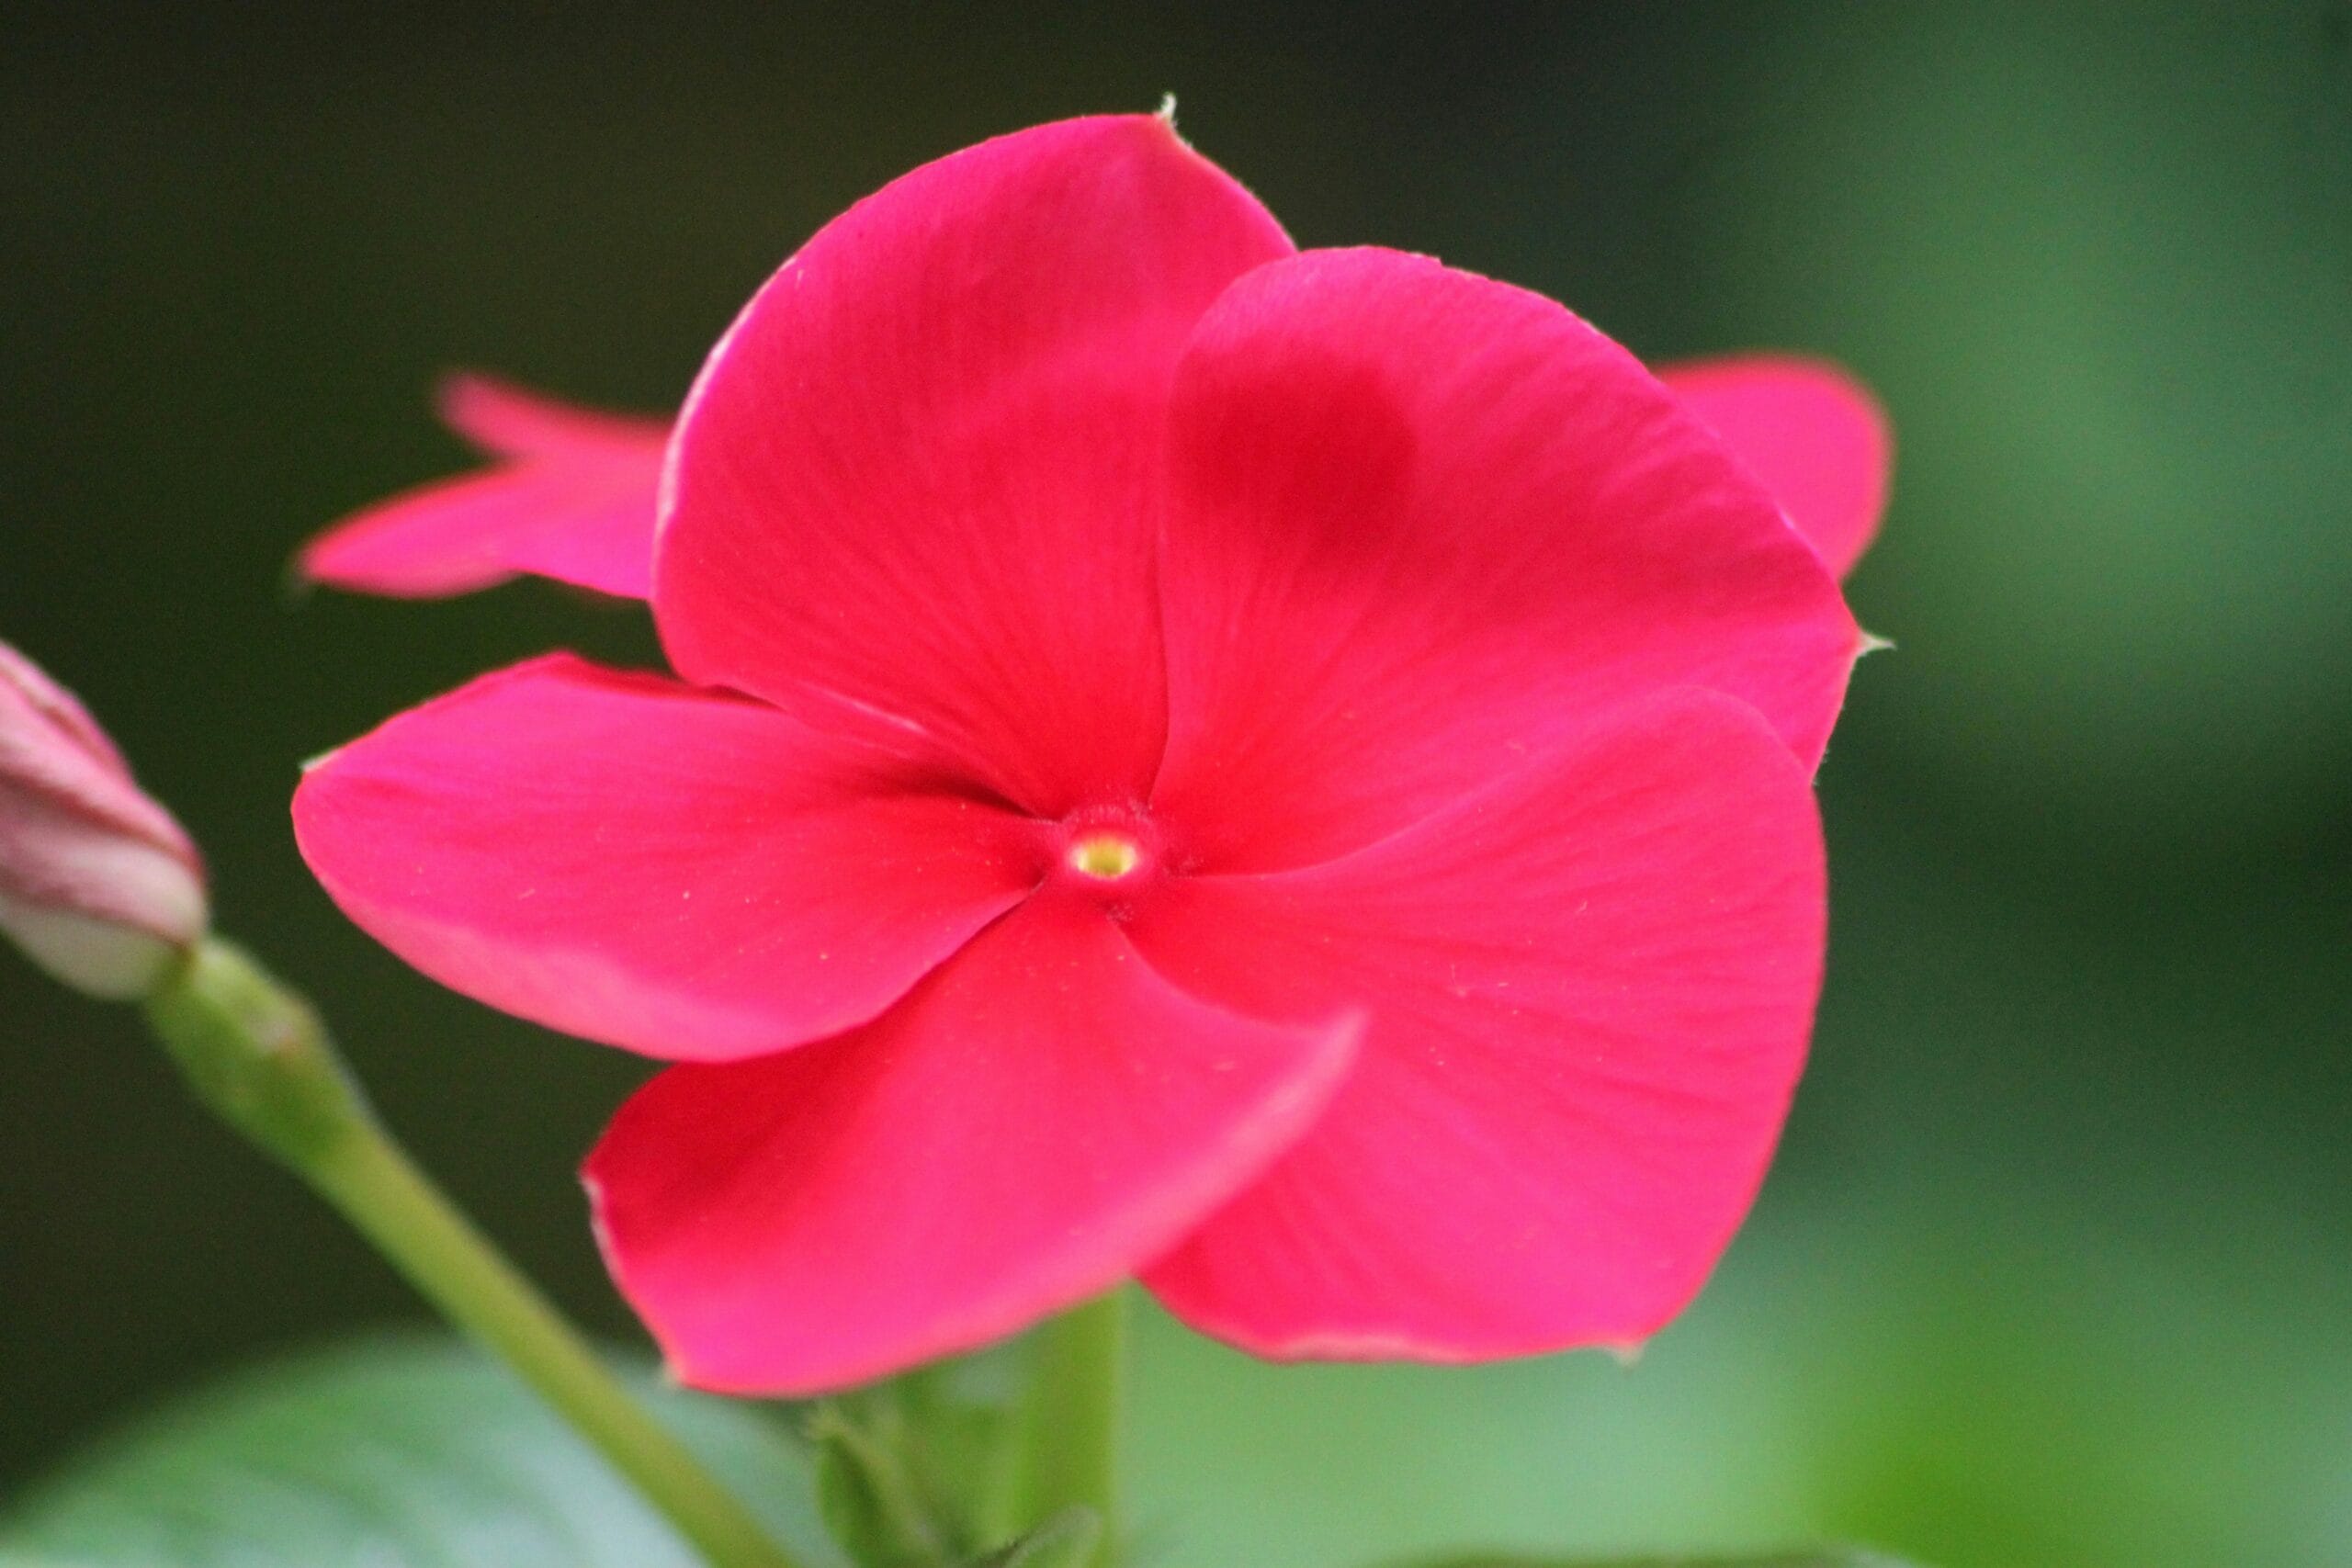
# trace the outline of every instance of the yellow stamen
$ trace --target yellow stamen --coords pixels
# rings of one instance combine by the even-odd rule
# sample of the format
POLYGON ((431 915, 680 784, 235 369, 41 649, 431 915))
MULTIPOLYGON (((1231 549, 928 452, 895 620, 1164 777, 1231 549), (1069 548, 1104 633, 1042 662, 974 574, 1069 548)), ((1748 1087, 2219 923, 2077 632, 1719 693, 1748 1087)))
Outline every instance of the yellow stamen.
POLYGON ((1138 851, 1132 840, 1114 833, 1096 833, 1080 839, 1071 845, 1067 858, 1072 868, 1088 876, 1107 880, 1122 877, 1134 869, 1139 858, 1138 851))

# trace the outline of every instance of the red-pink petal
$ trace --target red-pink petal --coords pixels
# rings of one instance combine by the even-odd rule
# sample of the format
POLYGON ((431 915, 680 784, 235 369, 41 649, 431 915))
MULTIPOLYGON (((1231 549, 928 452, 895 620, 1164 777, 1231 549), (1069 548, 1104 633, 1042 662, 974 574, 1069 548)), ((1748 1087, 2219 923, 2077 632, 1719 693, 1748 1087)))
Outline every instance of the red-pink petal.
POLYGON ((1557 758, 1531 764, 1436 818, 1341 860, 1295 872, 1176 882, 1128 928, 1141 953, 1181 986, 1252 1016, 1306 1019, 1349 1004, 1368 1011, 1359 1064, 1316 1129, 1264 1179, 1147 1275, 1147 1283, 1193 1325, 1266 1356, 1468 1359, 1640 1340, 1695 1293, 1753 1198, 1801 1067, 1821 970, 1826 911, 1822 849, 1805 771, 1753 710, 1712 694, 1680 693, 1644 705, 1557 758))
POLYGON ((310 769, 293 803, 300 848, 328 892, 357 924, 427 975, 478 999, 559 1029, 662 1058, 707 1061, 762 1055, 869 1020, 1038 882, 1035 825, 931 786, 899 764, 759 705, 556 656, 493 675, 399 717, 310 769))
POLYGON ((1141 798, 1160 750, 1165 682, 1154 592, 1154 508, 1169 376, 1193 324, 1232 278, 1290 248, 1263 208, 1153 117, 1071 120, 995 140, 914 171, 826 227, 763 288, 713 354, 682 418, 657 558, 655 610, 666 649, 681 674, 798 708, 812 702, 913 732, 1028 809, 1053 816, 1083 800, 1141 798))
MULTIPOLYGON (((668 437, 669 420, 584 408, 479 372, 458 372, 447 377, 437 390, 436 407, 443 423, 487 455, 510 458, 596 457, 613 454, 616 448, 640 450, 650 443, 658 453, 668 437)), ((646 542, 649 556, 651 545, 650 514, 646 542)))
POLYGON ((656 500, 667 431, 665 423, 574 408, 481 377, 459 377, 444 388, 444 420, 500 461, 486 470, 419 487, 350 516, 311 542, 299 557, 299 570, 312 581, 359 592, 403 597, 439 597, 488 588, 519 574, 537 575, 621 597, 649 597, 656 500))
POLYGON ((1808 766, 1820 756, 1860 639, 1832 580, 1763 491, 1633 357, 1553 301, 1419 258, 1371 250, 1306 253, 1243 277, 1205 317, 1177 375, 1171 420, 1171 482, 1161 582, 1170 660, 1170 739, 1155 807, 1187 828, 1203 864, 1244 869, 1309 863, 1415 821, 1611 707, 1679 684, 1717 689, 1758 707, 1808 766))
POLYGON ((1136 956, 1117 927, 1091 905, 1047 893, 1004 918, 879 1020, 850 1034, 763 1061, 668 1070, 626 1106, 585 1169, 608 1265, 685 1382, 737 1393, 798 1394, 847 1385, 993 1339, 1131 1275, 1257 1173, 1312 1122, 1351 1056, 1354 1027, 1343 1021, 1285 1029, 1236 1017, 1177 991, 1136 956))
POLYGON ((1869 390, 1841 367, 1821 361, 1779 355, 1749 355, 1661 367, 1657 376, 1694 414, 1717 432, 1777 500, 1832 570, 1841 577, 1856 563, 1875 535, 1886 503, 1892 461, 1892 433, 1884 412, 1869 390))

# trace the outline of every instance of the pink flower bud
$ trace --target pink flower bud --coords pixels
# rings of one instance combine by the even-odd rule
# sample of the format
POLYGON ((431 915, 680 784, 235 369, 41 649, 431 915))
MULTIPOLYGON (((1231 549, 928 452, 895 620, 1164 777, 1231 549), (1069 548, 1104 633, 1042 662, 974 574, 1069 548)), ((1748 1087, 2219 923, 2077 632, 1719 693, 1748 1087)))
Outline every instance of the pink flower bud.
POLYGON ((112 998, 136 998, 150 990, 168 963, 204 933, 208 919, 204 872, 197 850, 171 815, 139 788, 122 757, 74 697, 6 643, 0 643, 0 929, 53 976, 87 993, 112 998))

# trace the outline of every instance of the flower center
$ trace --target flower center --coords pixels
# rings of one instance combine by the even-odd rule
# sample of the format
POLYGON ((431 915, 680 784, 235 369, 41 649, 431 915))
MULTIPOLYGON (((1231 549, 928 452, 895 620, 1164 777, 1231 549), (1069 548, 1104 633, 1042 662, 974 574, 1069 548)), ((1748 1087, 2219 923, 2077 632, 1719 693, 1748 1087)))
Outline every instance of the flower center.
POLYGON ((1107 881, 1116 880, 1134 871, 1142 856, 1138 846, 1133 839, 1122 833, 1099 830, 1089 832, 1072 840, 1067 852, 1067 862, 1072 869, 1088 877, 1107 881))

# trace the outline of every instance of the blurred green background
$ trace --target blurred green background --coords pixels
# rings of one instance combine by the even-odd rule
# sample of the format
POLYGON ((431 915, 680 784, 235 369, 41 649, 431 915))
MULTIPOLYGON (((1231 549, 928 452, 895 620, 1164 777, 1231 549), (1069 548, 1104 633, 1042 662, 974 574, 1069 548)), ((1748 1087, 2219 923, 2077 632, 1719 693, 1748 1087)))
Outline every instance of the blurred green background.
MULTIPOLYGON (((528 585, 435 606, 288 593, 288 552, 336 513, 461 461, 424 408, 436 372, 471 364, 616 406, 669 407, 739 300, 819 222, 911 164, 1004 129, 1179 95, 1187 136, 1263 195, 1304 244, 1384 242, 1544 289, 1649 356, 1777 344, 1842 356, 1881 389, 1901 433, 1896 505, 1851 597, 1900 650, 1865 662, 1821 782, 1834 855, 1836 937, 1814 1065, 1776 1174, 1712 1290, 1634 1366, 1590 1355, 1470 1371, 1264 1368, 1155 1324, 1138 1382, 1141 1520, 1167 1568, 1319 1568, 1436 1541, 1695 1547, 1852 1536, 1950 1565, 2341 1564, 2352 1556, 2352 6, 2334 5, 881 6, 324 7, 13 7, 0 26, 0 630, 80 689, 211 853, 223 923, 324 998, 390 1118, 516 1253, 600 1328, 630 1331, 594 1259, 571 1167, 642 1066, 493 1015, 418 979, 339 919, 294 855, 283 809, 297 761, 478 671, 552 646, 650 661, 641 614, 528 585)), ((131 1408, 247 1357, 419 1309, 318 1206, 189 1111, 130 1017, 68 998, 0 955, 0 1489, 131 1408)))

